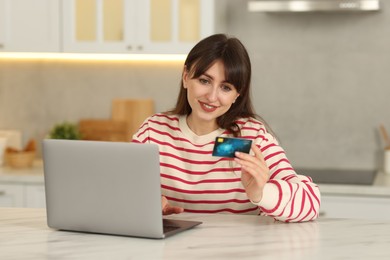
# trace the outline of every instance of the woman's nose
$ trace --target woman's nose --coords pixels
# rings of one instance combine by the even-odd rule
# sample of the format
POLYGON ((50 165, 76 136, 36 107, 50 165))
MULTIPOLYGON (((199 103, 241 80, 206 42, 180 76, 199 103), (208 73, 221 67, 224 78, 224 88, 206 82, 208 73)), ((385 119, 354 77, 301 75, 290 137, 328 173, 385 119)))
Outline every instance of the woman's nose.
POLYGON ((209 101, 213 102, 217 100, 218 90, 216 87, 212 87, 211 89, 210 87, 209 93, 208 91, 207 97, 209 101))

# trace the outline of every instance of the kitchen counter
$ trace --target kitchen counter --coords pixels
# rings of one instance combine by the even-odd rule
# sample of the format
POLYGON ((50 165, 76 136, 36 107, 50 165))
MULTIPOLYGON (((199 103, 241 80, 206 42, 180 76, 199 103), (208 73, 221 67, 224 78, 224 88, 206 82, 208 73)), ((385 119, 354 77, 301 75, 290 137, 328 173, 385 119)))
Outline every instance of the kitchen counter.
POLYGON ((59 231, 46 227, 46 213, 44 209, 38 209, 0 208, 0 238, 1 244, 0 259, 355 259, 390 259, 390 251, 388 246, 390 242, 390 221, 357 220, 345 219, 322 219, 312 222, 288 224, 274 221, 273 218, 248 215, 214 214, 195 214, 185 213, 172 217, 203 221, 201 225, 163 240, 104 235, 59 231))
POLYGON ((379 171, 376 176, 372 185, 351 185, 329 184, 318 184, 320 188, 321 194, 342 195, 346 195, 369 196, 390 197, 390 174, 386 174, 379 171))
MULTIPOLYGON (((381 172, 377 172, 376 176, 372 185, 352 185, 336 184, 332 184, 316 183, 320 186, 321 194, 344 195, 351 195, 374 196, 381 196, 390 197, 390 174, 385 174, 381 172)), ((29 168, 20 169, 16 169, 8 167, 0 167, 0 183, 27 183, 42 184, 44 183, 43 170, 43 164, 41 160, 34 161, 33 167, 29 168)))
POLYGON ((26 183, 33 184, 44 184, 43 168, 43 164, 42 160, 37 160, 33 163, 32 167, 24 168, 13 168, 6 166, 0 167, 0 183, 9 183, 22 184, 26 183))

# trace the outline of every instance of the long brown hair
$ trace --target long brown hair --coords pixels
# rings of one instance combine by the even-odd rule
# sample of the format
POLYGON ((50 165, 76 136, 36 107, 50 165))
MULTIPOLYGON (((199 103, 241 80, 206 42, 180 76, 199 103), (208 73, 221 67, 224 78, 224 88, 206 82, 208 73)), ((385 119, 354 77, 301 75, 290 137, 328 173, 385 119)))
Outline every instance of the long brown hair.
MULTIPOLYGON (((226 113, 217 118, 217 123, 219 127, 228 130, 234 136, 240 136, 240 130, 235 121, 240 118, 251 117, 256 118, 265 123, 260 116, 255 114, 250 95, 251 71, 251 64, 249 56, 245 47, 237 38, 228 36, 224 34, 215 34, 204 39, 195 45, 189 53, 185 61, 184 68, 191 72, 192 78, 198 78, 203 74, 218 60, 223 62, 225 69, 225 77, 226 81, 235 86, 239 96, 226 113)), ((182 79, 180 85, 180 90, 175 108, 167 112, 168 114, 189 115, 192 110, 187 98, 187 90, 183 85, 182 79)))

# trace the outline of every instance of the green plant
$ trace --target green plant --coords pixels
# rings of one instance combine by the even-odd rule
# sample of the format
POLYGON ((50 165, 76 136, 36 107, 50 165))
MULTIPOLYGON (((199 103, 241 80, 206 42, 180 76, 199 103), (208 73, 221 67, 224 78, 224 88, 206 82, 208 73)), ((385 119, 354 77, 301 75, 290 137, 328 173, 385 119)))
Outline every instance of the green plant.
POLYGON ((76 124, 71 123, 67 122, 62 122, 64 123, 57 124, 52 128, 49 134, 49 138, 54 139, 62 139, 77 140, 81 139, 81 135, 76 124))

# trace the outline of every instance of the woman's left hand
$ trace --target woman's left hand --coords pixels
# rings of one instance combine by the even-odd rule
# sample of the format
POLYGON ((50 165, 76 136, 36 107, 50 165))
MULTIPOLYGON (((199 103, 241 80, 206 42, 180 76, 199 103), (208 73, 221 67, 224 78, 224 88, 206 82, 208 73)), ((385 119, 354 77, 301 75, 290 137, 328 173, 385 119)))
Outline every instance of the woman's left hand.
POLYGON ((265 162, 264 158, 259 148, 253 143, 251 147, 254 154, 254 156, 252 155, 240 152, 236 152, 235 155, 236 156, 235 161, 240 164, 242 168, 241 181, 245 189, 246 193, 248 197, 252 202, 257 203, 261 201, 263 194, 263 189, 265 185, 269 179, 269 169, 265 162))

